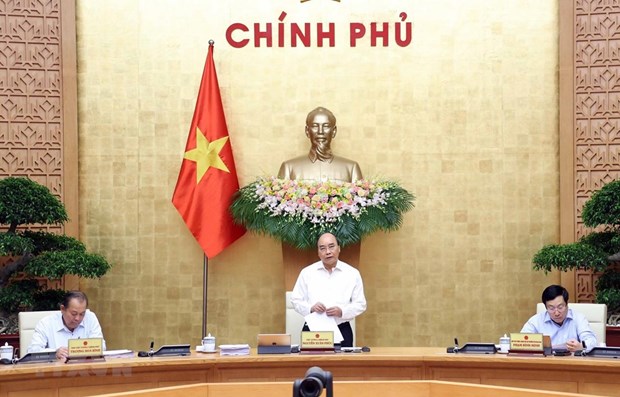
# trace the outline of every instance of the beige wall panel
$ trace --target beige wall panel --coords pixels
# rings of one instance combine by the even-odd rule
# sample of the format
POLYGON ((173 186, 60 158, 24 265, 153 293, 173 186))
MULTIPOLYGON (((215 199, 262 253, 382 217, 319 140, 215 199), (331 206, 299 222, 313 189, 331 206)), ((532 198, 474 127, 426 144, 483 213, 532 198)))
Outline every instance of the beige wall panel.
MULTIPOLYGON (((369 305, 357 324, 358 343, 370 345, 450 345, 456 335, 460 341, 496 341, 501 333, 519 330, 531 313, 544 286, 560 278, 531 271, 531 257, 544 244, 559 240, 558 129, 558 1, 397 1, 367 2, 314 0, 303 3, 296 1, 95 1, 77 0, 80 161, 80 232, 87 245, 107 255, 115 266, 100 282, 83 282, 104 327, 110 348, 145 348, 153 337, 156 344, 188 342, 197 344, 201 336, 202 290, 202 253, 172 205, 172 197, 210 39, 216 40, 215 60, 240 182, 244 186, 257 176, 275 174, 283 160, 307 151, 308 143, 302 130, 306 113, 318 104, 330 108, 338 119, 338 135, 334 143, 335 153, 358 160, 366 176, 396 179, 417 196, 416 208, 407 214, 401 231, 375 234, 363 242, 360 265, 369 305), (335 22, 337 32, 336 47, 231 48, 223 37, 230 23, 275 23, 282 10, 288 12, 284 22, 335 22), (402 10, 413 25, 413 43, 407 47, 371 47, 367 38, 350 49, 346 30, 351 22, 396 22, 402 10)), ((280 244, 270 238, 248 234, 209 263, 208 330, 222 343, 256 342, 256 333, 284 332, 284 294, 280 244)))

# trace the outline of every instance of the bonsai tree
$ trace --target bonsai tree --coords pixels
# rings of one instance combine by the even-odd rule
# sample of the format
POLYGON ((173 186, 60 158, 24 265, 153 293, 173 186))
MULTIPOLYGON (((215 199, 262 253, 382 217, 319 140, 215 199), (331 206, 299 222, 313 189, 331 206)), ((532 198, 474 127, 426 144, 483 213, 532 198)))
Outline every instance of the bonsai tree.
POLYGON ((534 269, 542 270, 546 273, 554 269, 565 271, 575 269, 588 269, 602 273, 596 283, 596 302, 607 304, 609 315, 620 314, 620 179, 607 184, 593 195, 584 205, 582 212, 582 219, 585 226, 594 229, 591 233, 581 238, 578 242, 560 245, 546 245, 533 257, 534 269))
POLYGON ((87 252, 83 243, 72 237, 42 231, 44 225, 61 225, 68 221, 67 211, 61 201, 44 186, 26 178, 8 177, 0 181, 0 259, 4 258, 0 263, 0 311, 10 315, 22 310, 56 310, 65 291, 56 289, 46 289, 44 279, 59 280, 65 275, 73 275, 90 278, 100 278, 110 269, 110 265, 102 255, 87 252), (40 230, 32 230, 33 226, 40 230))

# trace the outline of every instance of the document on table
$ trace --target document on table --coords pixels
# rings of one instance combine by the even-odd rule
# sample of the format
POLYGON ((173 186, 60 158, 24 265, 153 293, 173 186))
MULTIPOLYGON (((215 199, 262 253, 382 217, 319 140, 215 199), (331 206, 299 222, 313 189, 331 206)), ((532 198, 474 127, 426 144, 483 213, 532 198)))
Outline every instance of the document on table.
POLYGON ((104 357, 109 358, 122 358, 133 357, 135 353, 131 350, 127 349, 121 349, 119 350, 108 350, 103 352, 104 357))
POLYGON ((219 345, 220 353, 221 356, 229 356, 246 355, 250 355, 250 348, 249 344, 227 344, 225 345, 219 345))
POLYGON ((327 313, 318 313, 314 312, 304 317, 308 326, 311 331, 334 331, 334 343, 340 343, 344 339, 339 329, 334 317, 327 316, 327 313))

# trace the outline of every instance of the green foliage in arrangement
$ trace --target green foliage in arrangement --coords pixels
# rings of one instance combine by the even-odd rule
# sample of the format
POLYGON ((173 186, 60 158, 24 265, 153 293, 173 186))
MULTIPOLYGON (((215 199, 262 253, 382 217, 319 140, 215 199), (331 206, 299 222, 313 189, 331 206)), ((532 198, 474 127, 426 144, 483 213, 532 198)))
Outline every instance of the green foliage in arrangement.
POLYGON ((377 231, 395 231, 402 225, 403 214, 413 208, 415 197, 395 182, 362 180, 352 183, 333 181, 312 181, 288 180, 271 178, 261 178, 239 190, 234 199, 231 209, 234 220, 251 231, 270 236, 300 249, 315 248, 318 238, 322 233, 329 232, 335 235, 343 247, 358 242, 366 236, 377 231))

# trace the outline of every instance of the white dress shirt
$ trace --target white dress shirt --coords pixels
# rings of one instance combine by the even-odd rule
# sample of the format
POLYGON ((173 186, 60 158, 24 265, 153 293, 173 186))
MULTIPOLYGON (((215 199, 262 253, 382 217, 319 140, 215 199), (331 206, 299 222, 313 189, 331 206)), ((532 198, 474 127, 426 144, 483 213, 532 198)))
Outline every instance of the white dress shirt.
POLYGON ((319 301, 328 307, 338 306, 342 311, 342 317, 335 319, 337 324, 351 320, 366 310, 366 302, 361 275, 358 270, 342 261, 338 261, 331 273, 325 268, 322 262, 318 261, 302 269, 291 294, 291 302, 296 311, 304 317, 311 313, 311 307, 319 301))
POLYGON ((584 315, 569 308, 565 319, 561 326, 554 322, 547 311, 539 313, 531 317, 524 325, 521 331, 523 333, 540 333, 550 336, 553 348, 566 348, 566 343, 570 338, 581 342, 585 341, 586 345, 586 350, 588 351, 597 346, 597 341, 596 336, 592 330, 587 319, 584 315))
MULTIPOLYGON (((62 319, 62 312, 60 311, 45 317, 38 322, 35 328, 31 343, 28 348, 28 353, 41 351, 45 349, 51 349, 56 350, 61 347, 68 347, 68 339, 87 338, 103 338, 102 330, 96 315, 88 309, 87 309, 82 321, 72 332, 65 326, 62 319)), ((103 342, 103 349, 106 350, 105 339, 103 342)))

